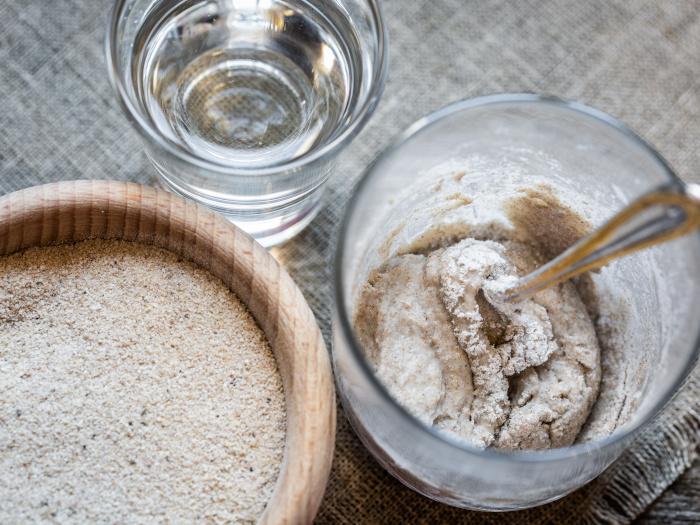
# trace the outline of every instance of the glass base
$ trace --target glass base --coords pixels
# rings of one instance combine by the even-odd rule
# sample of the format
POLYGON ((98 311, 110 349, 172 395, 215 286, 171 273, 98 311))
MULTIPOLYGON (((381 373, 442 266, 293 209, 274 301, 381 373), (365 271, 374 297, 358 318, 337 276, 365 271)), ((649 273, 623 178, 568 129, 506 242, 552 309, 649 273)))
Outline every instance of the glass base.
POLYGON ((263 210, 237 209, 233 206, 224 208, 204 201, 194 196, 174 185, 159 173, 153 180, 154 186, 197 202, 211 209, 226 218, 246 232, 265 248, 271 247, 291 239, 309 225, 320 209, 325 191, 323 184, 292 202, 286 202, 282 205, 263 210))

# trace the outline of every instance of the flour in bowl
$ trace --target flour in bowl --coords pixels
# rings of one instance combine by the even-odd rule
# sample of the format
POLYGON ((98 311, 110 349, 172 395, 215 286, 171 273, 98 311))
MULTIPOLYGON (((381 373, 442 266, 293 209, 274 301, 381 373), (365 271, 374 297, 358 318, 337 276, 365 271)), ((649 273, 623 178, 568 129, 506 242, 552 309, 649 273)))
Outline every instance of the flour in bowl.
POLYGON ((87 241, 80 244, 30 249, 0 259, 0 522, 54 521, 72 523, 101 522, 227 522, 256 523, 272 493, 280 469, 285 439, 285 400, 280 376, 267 339, 247 309, 215 276, 167 251, 134 243, 111 241, 87 241))

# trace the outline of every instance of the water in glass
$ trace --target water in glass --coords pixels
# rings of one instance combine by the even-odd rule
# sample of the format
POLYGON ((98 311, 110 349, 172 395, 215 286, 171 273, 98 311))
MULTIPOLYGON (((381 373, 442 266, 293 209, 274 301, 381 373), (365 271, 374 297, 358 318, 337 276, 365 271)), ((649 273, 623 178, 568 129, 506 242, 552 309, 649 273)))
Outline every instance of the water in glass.
POLYGON ((330 139, 347 116, 352 87, 352 71, 349 65, 351 52, 328 17, 308 3, 274 0, 167 1, 149 12, 134 41, 134 88, 139 101, 155 127, 174 144, 207 161, 231 167, 252 168, 272 166, 290 162, 330 139))

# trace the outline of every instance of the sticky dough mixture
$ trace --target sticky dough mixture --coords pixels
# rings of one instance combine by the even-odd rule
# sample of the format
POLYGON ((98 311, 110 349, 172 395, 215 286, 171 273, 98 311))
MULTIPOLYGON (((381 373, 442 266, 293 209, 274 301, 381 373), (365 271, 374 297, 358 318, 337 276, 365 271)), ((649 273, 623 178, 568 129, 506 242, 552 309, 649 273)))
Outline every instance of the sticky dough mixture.
POLYGON ((541 265, 545 259, 532 245, 513 240, 498 242, 467 238, 445 248, 393 257, 372 273, 356 304, 356 333, 377 375, 397 401, 421 421, 473 446, 513 450, 544 449, 572 445, 595 402, 601 379, 600 351, 594 327, 577 292, 570 282, 539 292, 533 298, 513 304, 498 302, 493 294, 506 288, 522 275, 541 265))

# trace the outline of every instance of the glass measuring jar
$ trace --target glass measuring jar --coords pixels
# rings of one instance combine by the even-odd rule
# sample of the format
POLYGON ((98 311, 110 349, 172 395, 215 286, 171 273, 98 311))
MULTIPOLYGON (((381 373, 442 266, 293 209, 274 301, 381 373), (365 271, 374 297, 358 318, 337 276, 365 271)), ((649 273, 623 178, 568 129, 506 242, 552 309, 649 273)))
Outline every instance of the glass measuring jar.
MULTIPOLYGON (((354 306, 359 290, 371 272, 438 221, 489 221, 499 214, 498 197, 514 189, 545 183, 562 190, 574 210, 584 210, 593 228, 652 187, 678 180, 670 168, 650 147, 616 120, 587 106, 531 95, 497 95, 458 103, 418 121, 368 170, 349 206, 341 231, 335 265, 335 311, 333 335, 333 357, 338 393, 349 420, 365 446, 390 473, 421 494, 455 506, 486 510, 516 510, 552 501, 584 485, 611 464, 675 394, 697 359, 700 336, 700 236, 696 233, 615 261, 596 275, 597 283, 630 309, 629 323, 618 328, 626 346, 611 357, 620 359, 630 384, 618 406, 627 414, 623 422, 597 439, 551 450, 502 453, 492 449, 480 449, 454 440, 419 421, 400 405, 378 379, 354 333, 354 306), (474 201, 466 205, 455 205, 464 194, 474 201)), ((609 387, 623 376, 604 376, 609 387)))

